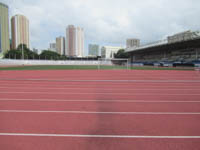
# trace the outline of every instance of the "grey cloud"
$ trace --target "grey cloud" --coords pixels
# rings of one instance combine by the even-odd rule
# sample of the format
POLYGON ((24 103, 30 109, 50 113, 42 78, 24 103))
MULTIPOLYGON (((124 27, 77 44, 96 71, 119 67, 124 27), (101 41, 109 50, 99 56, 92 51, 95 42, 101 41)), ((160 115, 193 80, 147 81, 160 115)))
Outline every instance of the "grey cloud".
POLYGON ((198 8, 200 5, 200 0, 100 0, 59 0, 55 1, 43 0, 31 0, 27 1, 23 0, 0 0, 11 5, 10 9, 19 8, 11 11, 11 16, 20 11, 29 18, 30 22, 31 37, 32 47, 47 48, 49 42, 56 38, 54 36, 65 35, 65 29, 68 24, 72 24, 83 27, 85 30, 85 38, 88 43, 93 42, 101 44, 109 43, 118 44, 124 44, 126 39, 132 37, 140 38, 144 43, 161 39, 169 35, 189 29, 196 30, 200 30, 200 9, 198 8))

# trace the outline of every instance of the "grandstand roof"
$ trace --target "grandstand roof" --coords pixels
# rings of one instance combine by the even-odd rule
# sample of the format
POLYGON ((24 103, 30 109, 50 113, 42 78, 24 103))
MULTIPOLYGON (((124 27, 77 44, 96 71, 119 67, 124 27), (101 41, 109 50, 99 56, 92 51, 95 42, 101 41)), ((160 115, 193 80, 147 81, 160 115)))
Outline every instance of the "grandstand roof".
POLYGON ((174 43, 162 43, 157 45, 146 47, 140 47, 136 49, 130 50, 132 49, 127 49, 126 52, 129 53, 135 53, 149 51, 147 52, 152 51, 156 51, 161 50, 159 51, 166 50, 171 50, 175 49, 177 50, 193 48, 200 48, 200 38, 198 38, 194 39, 185 41, 182 41, 174 43))

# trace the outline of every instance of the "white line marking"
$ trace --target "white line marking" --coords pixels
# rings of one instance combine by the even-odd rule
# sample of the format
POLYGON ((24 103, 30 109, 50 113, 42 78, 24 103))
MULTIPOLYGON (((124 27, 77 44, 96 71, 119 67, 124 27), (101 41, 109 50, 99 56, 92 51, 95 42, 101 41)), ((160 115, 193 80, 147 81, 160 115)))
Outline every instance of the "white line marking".
POLYGON ((200 82, 199 78, 198 78, 194 80, 172 80, 174 79, 170 80, 165 79, 155 80, 72 80, 74 79, 70 80, 68 80, 62 79, 64 80, 50 79, 17 79, 11 78, 13 79, 9 78, 0 78, 0 80, 13 81, 42 81, 57 82, 148 82, 146 83, 157 82, 165 83, 168 82, 166 83, 171 82, 179 82, 183 83, 181 82, 186 83, 184 82, 188 83, 189 82, 196 83, 200 82))
POLYGON ((164 101, 158 100, 160 101, 143 100, 70 100, 54 99, 0 99, 0 101, 22 101, 31 102, 35 102, 39 101, 40 102, 109 102, 107 103, 112 102, 127 103, 200 103, 200 101, 168 101, 162 100, 164 101))
MULTIPOLYGON (((137 87, 130 87, 130 89, 124 89, 124 87, 120 88, 105 89, 107 90, 105 91, 144 91, 142 90, 155 91, 153 90, 158 91, 156 90, 165 91, 177 91, 175 90, 180 91, 178 90, 185 91, 189 91, 187 90, 196 91, 200 91, 200 86, 198 90, 198 88, 195 88, 191 89, 193 88, 188 89, 184 88, 180 89, 175 89, 169 88, 171 89, 166 88, 162 89, 158 88, 160 89, 145 88, 145 87, 143 88, 141 88, 133 89, 137 87)), ((19 89, 28 90, 26 89, 31 90, 29 89, 34 90, 36 89, 37 90, 41 89, 39 90, 43 89, 48 90, 46 89, 51 90, 92 90, 97 89, 102 90, 102 88, 100 87, 86 88, 88 87, 78 88, 54 88, 38 87, 0 87, 0 89, 19 89)))
POLYGON ((24 136, 41 137, 68 137, 85 138, 129 138, 146 139, 200 139, 200 136, 151 136, 129 135, 92 135, 76 134, 42 134, 26 133, 0 133, 0 136, 24 136))
POLYGON ((0 110, 0 112, 5 113, 61 113, 78 114, 104 114, 121 115, 200 115, 200 112, 102 112, 86 111, 47 111, 31 110, 0 110))
MULTIPOLYGON (((168 86, 164 85, 162 86, 158 86, 154 85, 156 86, 144 85, 146 86, 137 85, 137 88, 163 88, 161 87, 168 88, 200 88, 200 86, 196 85, 192 86, 182 85, 168 86)), ((19 84, 14 83, 14 84, 12 83, 8 83, 10 84, 0 84, 0 87, 1 85, 3 89, 5 86, 10 87, 16 86, 17 89, 20 86, 25 86, 32 87, 33 85, 33 84, 37 86, 37 87, 46 88, 50 87, 50 89, 52 85, 51 84, 43 85, 35 83, 19 84)), ((84 85, 84 86, 79 84, 74 84, 69 86, 60 85, 62 86, 54 85, 53 84, 53 88, 72 88, 76 87, 80 88, 82 86, 82 88, 85 88, 87 86, 87 88, 98 88, 92 84, 90 85, 84 85)), ((135 86, 135 85, 131 83, 130 84, 125 84, 121 83, 117 84, 112 84, 116 86, 111 88, 120 89, 121 89, 122 86, 126 86, 131 84, 134 88, 135 86)), ((99 86, 100 89, 101 87, 101 85, 97 85, 99 86)), ((110 83, 109 84, 110 86, 110 83)))
POLYGON ((58 94, 65 95, 89 95, 93 94, 106 95, 128 95, 126 96, 131 95, 155 95, 159 96, 160 94, 160 96, 165 95, 173 95, 171 96, 179 95, 186 96, 184 95, 196 96, 200 96, 200 94, 185 94, 181 93, 175 94, 168 94, 152 93, 108 93, 104 92, 100 93, 101 92, 96 93, 98 92, 94 93, 96 92, 86 93, 73 93, 69 92, 69 93, 64 92, 66 93, 62 92, 53 92, 55 93, 51 92, 8 92, 0 91, 0 93, 5 94, 12 94, 10 93, 17 94, 36 94, 34 93, 40 94, 53 95, 57 94, 60 95, 58 94))

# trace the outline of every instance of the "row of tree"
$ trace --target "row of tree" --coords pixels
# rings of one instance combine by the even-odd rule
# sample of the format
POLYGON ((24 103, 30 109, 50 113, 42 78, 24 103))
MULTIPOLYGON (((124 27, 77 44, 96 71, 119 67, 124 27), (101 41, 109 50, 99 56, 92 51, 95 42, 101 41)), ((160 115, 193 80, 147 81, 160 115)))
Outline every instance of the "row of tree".
MULTIPOLYGON (((13 49, 9 51, 6 52, 4 56, 4 58, 13 59, 34 59, 38 60, 36 59, 45 60, 63 60, 74 59, 76 58, 71 58, 64 55, 61 55, 55 52, 47 50, 43 50, 41 54, 36 54, 38 53, 31 51, 25 44, 21 45, 23 44, 19 45, 17 49, 13 49)), ((114 55, 115 58, 127 58, 129 57, 127 53, 126 54, 124 49, 122 49, 118 51, 119 52, 114 55)), ((94 58, 96 59, 100 58, 98 57, 94 58)))
POLYGON ((13 49, 6 52, 4 56, 4 58, 13 59, 33 59, 40 60, 38 59, 43 60, 64 60, 68 59, 68 57, 63 55, 61 55, 55 52, 47 50, 43 50, 41 54, 37 54, 36 52, 32 51, 24 44, 22 45, 23 44, 19 45, 17 49, 13 49))
POLYGON ((115 54, 114 55, 115 58, 125 59, 129 58, 129 54, 124 52, 126 51, 123 49, 121 49, 115 54))

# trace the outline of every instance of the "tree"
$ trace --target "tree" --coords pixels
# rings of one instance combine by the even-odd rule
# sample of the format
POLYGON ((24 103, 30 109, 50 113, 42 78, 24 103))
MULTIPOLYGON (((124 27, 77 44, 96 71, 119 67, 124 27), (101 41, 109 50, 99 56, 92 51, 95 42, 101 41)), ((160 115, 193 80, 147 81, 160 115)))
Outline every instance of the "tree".
POLYGON ((15 59, 21 59, 21 52, 16 50, 9 50, 11 51, 7 51, 4 56, 4 58, 15 59))
POLYGON ((39 57, 40 56, 36 53, 32 51, 28 48, 27 47, 24 43, 23 45, 21 44, 16 48, 18 49, 12 49, 6 52, 4 56, 4 58, 17 59, 22 59, 22 45, 23 47, 23 51, 25 60, 26 59, 38 59, 39 57))
POLYGON ((121 59, 129 58, 129 54, 125 52, 125 50, 124 49, 120 49, 115 55, 114 53, 114 57, 117 58, 123 58, 121 59))
POLYGON ((53 60, 51 59, 55 60, 58 60, 62 58, 63 57, 59 54, 55 52, 47 50, 43 50, 41 54, 40 53, 40 58, 46 60, 53 60))

